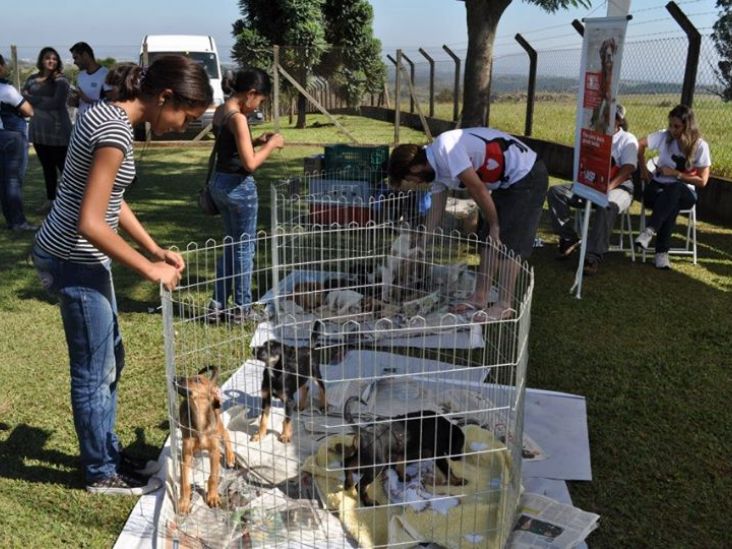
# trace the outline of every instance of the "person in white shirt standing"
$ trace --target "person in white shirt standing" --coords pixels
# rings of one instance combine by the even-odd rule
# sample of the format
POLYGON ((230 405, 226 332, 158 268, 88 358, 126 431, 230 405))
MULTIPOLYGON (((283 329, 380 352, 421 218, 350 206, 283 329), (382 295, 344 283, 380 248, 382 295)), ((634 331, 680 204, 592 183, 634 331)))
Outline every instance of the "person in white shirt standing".
MULTIPOLYGON (((513 136, 492 128, 479 127, 445 131, 427 146, 407 144, 397 146, 391 153, 388 165, 390 184, 397 189, 406 189, 406 184, 431 185, 432 202, 426 221, 428 233, 437 227, 445 210, 448 190, 465 189, 480 208, 481 220, 480 238, 490 237, 492 244, 505 246, 524 260, 531 255, 548 183, 548 172, 543 162, 534 151, 513 136)), ((501 266, 491 259, 490 246, 482 246, 480 264, 474 292, 466 301, 451 308, 454 314, 470 314, 477 313, 489 319, 500 320, 510 318, 516 313, 513 308, 514 292, 519 262, 514 260, 501 266), (498 269, 498 301, 486 309, 491 293, 491 283, 498 269)))
POLYGON ((77 115, 79 117, 83 115, 92 105, 104 98, 104 93, 110 88, 105 84, 105 80, 108 73, 108 69, 100 65, 96 60, 92 48, 85 42, 77 42, 70 49, 74 62, 80 70, 77 80, 77 89, 75 93, 78 110, 77 115))
MULTIPOLYGON (((610 237, 618 214, 628 209, 632 203, 634 191, 632 175, 636 169, 638 154, 638 141, 635 136, 627 131, 626 110, 622 105, 617 104, 615 122, 615 132, 612 139, 610 180, 608 186, 608 206, 604 208, 596 208, 592 225, 589 231, 584 271, 587 276, 598 273, 600 263, 609 248, 610 237)), ((568 258, 581 242, 573 226, 571 206, 584 206, 584 201, 572 193, 571 184, 551 186, 547 197, 553 230, 560 237, 558 259, 568 258)))

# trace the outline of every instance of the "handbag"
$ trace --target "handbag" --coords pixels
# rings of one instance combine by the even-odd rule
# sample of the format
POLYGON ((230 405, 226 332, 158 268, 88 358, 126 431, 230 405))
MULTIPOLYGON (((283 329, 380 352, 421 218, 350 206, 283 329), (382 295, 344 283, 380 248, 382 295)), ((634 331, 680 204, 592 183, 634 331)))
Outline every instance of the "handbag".
POLYGON ((209 159, 207 175, 204 184, 198 194, 198 205, 205 215, 214 216, 220 214, 218 207, 214 201, 210 191, 210 182, 218 147, 218 138, 217 138, 211 152, 209 159))

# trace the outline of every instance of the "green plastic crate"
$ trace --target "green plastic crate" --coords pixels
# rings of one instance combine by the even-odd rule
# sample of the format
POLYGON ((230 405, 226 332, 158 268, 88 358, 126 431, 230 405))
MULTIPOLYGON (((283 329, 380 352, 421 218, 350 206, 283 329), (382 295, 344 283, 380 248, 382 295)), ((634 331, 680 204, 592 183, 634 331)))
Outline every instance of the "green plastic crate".
POLYGON ((348 179, 369 181, 375 183, 381 180, 386 176, 385 169, 389 154, 389 147, 385 145, 359 145, 336 144, 325 146, 324 163, 325 170, 330 173, 339 172, 344 172, 344 176, 348 174, 348 179))

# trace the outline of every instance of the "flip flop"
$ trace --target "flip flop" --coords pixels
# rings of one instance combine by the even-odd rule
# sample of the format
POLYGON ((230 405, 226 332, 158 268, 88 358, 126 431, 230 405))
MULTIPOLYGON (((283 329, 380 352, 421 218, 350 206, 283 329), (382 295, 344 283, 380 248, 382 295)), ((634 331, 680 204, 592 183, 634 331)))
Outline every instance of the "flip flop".
POLYGON ((458 315, 462 315, 473 314, 483 310, 484 309, 477 304, 465 301, 466 302, 461 302, 454 305, 449 308, 450 313, 458 315))
POLYGON ((493 321, 511 320, 516 318, 517 312, 515 309, 509 307, 500 309, 499 307, 493 306, 487 310, 482 311, 486 316, 488 320, 493 321))

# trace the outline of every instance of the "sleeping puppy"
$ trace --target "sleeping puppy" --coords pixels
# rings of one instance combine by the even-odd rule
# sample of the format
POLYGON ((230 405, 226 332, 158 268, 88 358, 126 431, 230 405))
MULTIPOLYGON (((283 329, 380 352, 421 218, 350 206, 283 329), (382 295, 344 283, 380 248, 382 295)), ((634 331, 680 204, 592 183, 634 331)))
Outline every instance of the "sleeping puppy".
MULTIPOLYGON (((404 470, 407 463, 426 458, 436 458, 436 464, 447 480, 449 484, 458 485, 462 483, 461 479, 452 474, 447 457, 462 455, 465 438, 461 428, 444 417, 430 410, 424 410, 394 417, 368 428, 360 426, 351 446, 337 444, 334 449, 344 457, 345 478, 344 489, 355 487, 354 474, 361 476, 357 483, 360 500, 364 505, 372 506, 376 503, 367 495, 367 488, 386 467, 393 466, 401 480, 404 481, 404 470)), ((352 402, 360 399, 354 396, 349 398, 344 405, 344 418, 351 426, 355 423, 349 409, 352 402)))
POLYGON ((359 314, 362 310, 362 305, 363 295, 355 290, 344 289, 340 290, 332 290, 326 295, 325 302, 328 309, 339 315, 354 314, 359 314))
POLYGON ((278 439, 281 443, 290 443, 292 436, 292 415, 295 404, 295 393, 298 392, 299 400, 299 410, 304 410, 308 400, 308 380, 313 377, 320 389, 319 409, 324 410, 326 405, 325 390, 317 359, 314 352, 309 348, 288 346, 271 339, 262 346, 255 349, 255 358, 266 363, 261 386, 262 412, 258 432, 250 438, 252 442, 257 442, 265 436, 268 428, 272 397, 278 398, 284 402, 286 414, 282 431, 278 439))

